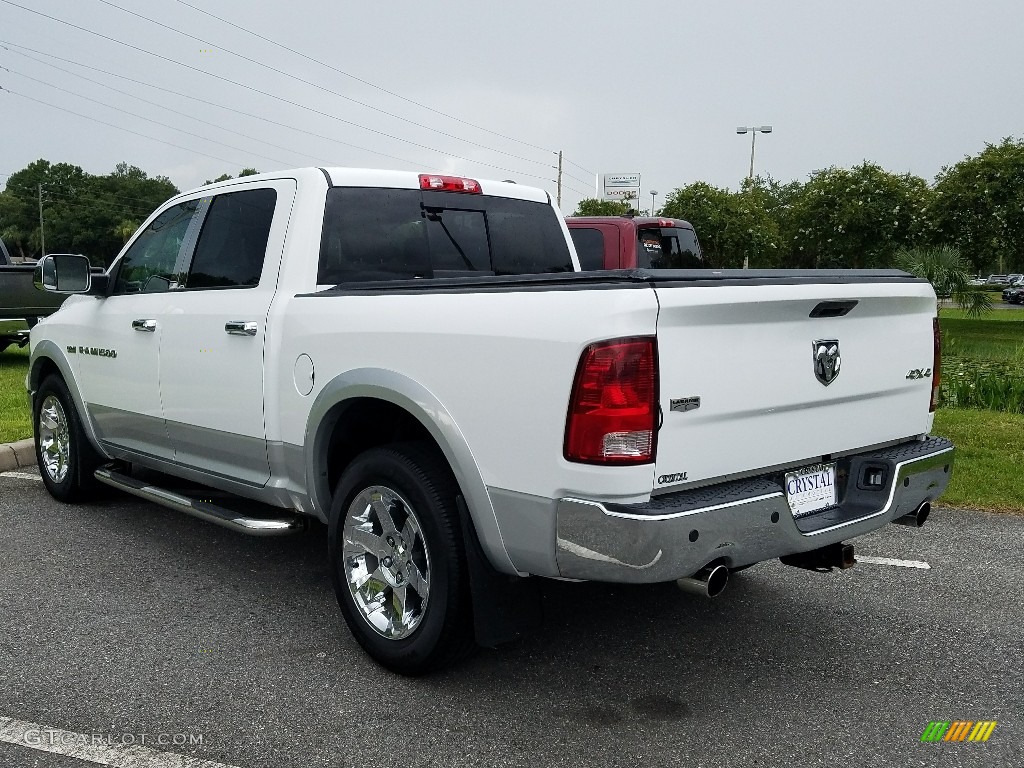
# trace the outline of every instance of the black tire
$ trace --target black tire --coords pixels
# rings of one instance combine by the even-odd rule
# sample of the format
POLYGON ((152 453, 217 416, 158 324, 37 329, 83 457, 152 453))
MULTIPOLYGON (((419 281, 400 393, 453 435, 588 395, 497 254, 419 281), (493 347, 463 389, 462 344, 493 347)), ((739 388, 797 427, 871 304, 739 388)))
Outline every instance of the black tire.
POLYGON ((82 501, 92 496, 97 486, 93 473, 103 460, 95 450, 85 434, 81 424, 81 420, 66 384, 59 375, 50 375, 42 383, 34 397, 32 413, 37 461, 43 482, 49 493, 58 500, 70 503, 82 501), (56 429, 46 429, 51 434, 43 434, 41 418, 44 407, 59 419, 50 422, 56 429), (60 428, 61 420, 65 428, 60 428), (52 458, 44 458, 44 454, 52 458))
POLYGON ((0 340, 0 353, 4 352, 12 342, 7 340, 0 340))
POLYGON ((468 572, 456 500, 458 488, 447 464, 428 446, 414 442, 371 449, 358 456, 344 471, 336 487, 329 518, 328 539, 332 579, 343 616, 356 640, 373 659, 388 669, 407 675, 419 675, 449 666, 475 648, 468 572), (399 537, 398 549, 378 550, 383 556, 358 547, 344 554, 346 522, 362 525, 361 532, 382 548, 389 546, 384 518, 403 535, 416 528, 410 543, 399 537), (365 578, 368 592, 380 607, 374 612, 360 607, 350 585, 347 568, 356 566, 379 575, 365 578), (393 621, 399 594, 413 619, 393 621), (414 575, 421 586, 428 586, 426 599, 399 587, 412 588, 414 575), (384 630, 371 626, 371 613, 376 621, 393 620, 384 630), (387 516, 377 514, 370 498, 387 507, 387 516), (403 573, 400 560, 406 557, 409 576, 402 585, 403 573), (384 631, 407 632, 396 637, 387 637, 384 631), (418 570, 411 570, 414 559, 418 570))

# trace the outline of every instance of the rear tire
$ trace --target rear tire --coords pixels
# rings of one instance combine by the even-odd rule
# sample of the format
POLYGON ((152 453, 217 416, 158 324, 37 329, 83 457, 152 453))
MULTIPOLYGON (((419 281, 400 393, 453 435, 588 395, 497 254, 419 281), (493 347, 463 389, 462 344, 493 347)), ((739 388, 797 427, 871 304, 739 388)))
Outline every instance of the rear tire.
POLYGON ((458 488, 447 464, 426 444, 408 443, 371 449, 358 456, 343 473, 337 485, 329 518, 328 540, 332 579, 341 611, 356 640, 373 659, 389 669, 407 675, 419 675, 448 666, 474 648, 471 602, 467 565, 456 502, 458 488))
POLYGON ((35 394, 33 405, 33 421, 37 461, 43 482, 49 493, 60 501, 71 503, 82 501, 91 496, 97 485, 92 474, 103 460, 86 437, 81 420, 67 386, 60 376, 50 375, 43 382, 35 394))

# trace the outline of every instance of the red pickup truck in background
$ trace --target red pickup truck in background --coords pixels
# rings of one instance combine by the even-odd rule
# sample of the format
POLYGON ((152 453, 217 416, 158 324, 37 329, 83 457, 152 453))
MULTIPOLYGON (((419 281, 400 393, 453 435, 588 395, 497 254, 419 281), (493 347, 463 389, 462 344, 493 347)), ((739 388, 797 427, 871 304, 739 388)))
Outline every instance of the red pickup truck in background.
POLYGON ((601 216, 597 217, 567 217, 566 222, 578 254, 582 270, 650 268, 689 269, 706 267, 695 232, 691 224, 683 220, 658 217, 601 216))

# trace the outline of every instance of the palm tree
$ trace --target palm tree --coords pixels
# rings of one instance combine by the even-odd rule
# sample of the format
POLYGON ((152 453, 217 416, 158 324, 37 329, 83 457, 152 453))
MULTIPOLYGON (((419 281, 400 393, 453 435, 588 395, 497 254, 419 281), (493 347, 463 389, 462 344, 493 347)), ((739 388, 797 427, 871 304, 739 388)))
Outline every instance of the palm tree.
POLYGON ((957 248, 945 245, 932 247, 901 248, 896 255, 896 266, 917 276, 928 280, 932 285, 939 300, 952 299, 969 317, 976 318, 987 312, 992 310, 992 303, 986 292, 970 284, 970 269, 957 248))
POLYGON ((131 220, 122 220, 114 229, 114 234, 120 238, 126 243, 136 231, 139 226, 138 222, 131 220))

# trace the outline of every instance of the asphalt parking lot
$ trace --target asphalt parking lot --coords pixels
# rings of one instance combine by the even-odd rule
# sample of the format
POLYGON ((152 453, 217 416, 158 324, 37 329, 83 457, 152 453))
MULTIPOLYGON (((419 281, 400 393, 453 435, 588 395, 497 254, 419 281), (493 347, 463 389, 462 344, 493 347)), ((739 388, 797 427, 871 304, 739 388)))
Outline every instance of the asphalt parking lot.
POLYGON ((818 575, 768 562, 735 576, 723 595, 713 601, 681 593, 674 585, 631 587, 551 582, 545 589, 546 625, 537 635, 505 649, 481 652, 459 667, 425 679, 405 679, 385 672, 362 654, 340 619, 326 568, 323 529, 287 539, 250 539, 129 497, 112 494, 97 506, 58 505, 29 473, 0 475, 0 766, 87 766, 102 764, 196 768, 216 763, 249 768, 336 766, 821 766, 1021 766, 1024 704, 1024 631, 1022 625, 1024 517, 938 509, 921 531, 893 525, 856 542, 858 554, 929 564, 929 569, 862 562, 850 571, 818 575), (998 721, 987 743, 919 741, 930 721, 998 721), (46 740, 32 726, 87 736, 107 764, 40 750, 23 742, 46 740), (137 762, 112 762, 122 744, 152 746, 137 762))

